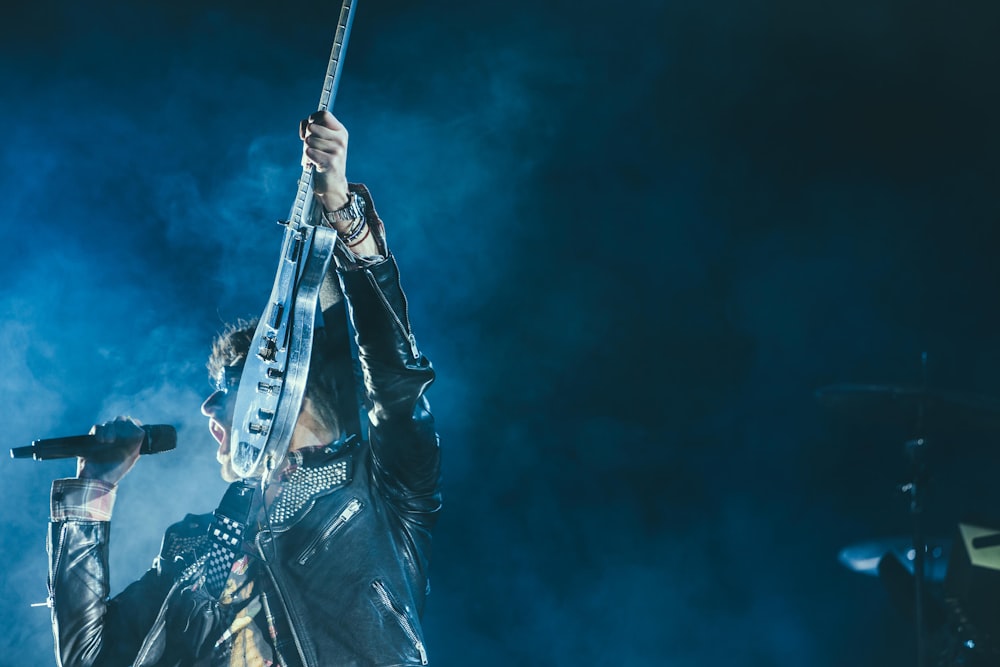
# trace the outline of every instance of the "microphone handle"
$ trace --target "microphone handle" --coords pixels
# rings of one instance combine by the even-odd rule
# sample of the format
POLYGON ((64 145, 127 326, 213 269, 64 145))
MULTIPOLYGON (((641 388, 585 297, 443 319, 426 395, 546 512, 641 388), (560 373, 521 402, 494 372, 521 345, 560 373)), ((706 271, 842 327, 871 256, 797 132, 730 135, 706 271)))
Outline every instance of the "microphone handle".
POLYGON ((10 449, 12 458, 31 458, 35 460, 44 460, 75 457, 77 452, 85 448, 95 453, 107 451, 117 446, 115 442, 107 443, 98 443, 92 435, 78 435, 48 440, 34 440, 30 446, 14 448, 10 449))
MULTIPOLYGON (((121 443, 117 441, 107 442, 98 442, 93 435, 79 435, 57 438, 36 440, 29 446, 10 448, 10 454, 13 459, 33 459, 37 461, 85 456, 104 453, 121 447, 121 443)), ((150 454, 173 449, 169 442, 160 442, 156 448, 150 447, 154 440, 150 425, 143 425, 145 435, 140 448, 140 454, 150 454)))

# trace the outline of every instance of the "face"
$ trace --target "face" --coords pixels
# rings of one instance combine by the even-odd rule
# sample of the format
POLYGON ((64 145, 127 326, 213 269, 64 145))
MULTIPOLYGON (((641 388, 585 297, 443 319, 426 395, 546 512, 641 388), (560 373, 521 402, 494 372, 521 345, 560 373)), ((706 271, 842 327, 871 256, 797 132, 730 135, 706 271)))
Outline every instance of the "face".
POLYGON ((209 418, 208 426, 211 434, 218 443, 217 459, 221 466, 221 475, 225 481, 232 482, 240 479, 233 468, 231 463, 230 434, 233 418, 236 392, 242 371, 242 365, 226 367, 224 375, 216 379, 216 390, 204 402, 201 407, 202 413, 209 418))

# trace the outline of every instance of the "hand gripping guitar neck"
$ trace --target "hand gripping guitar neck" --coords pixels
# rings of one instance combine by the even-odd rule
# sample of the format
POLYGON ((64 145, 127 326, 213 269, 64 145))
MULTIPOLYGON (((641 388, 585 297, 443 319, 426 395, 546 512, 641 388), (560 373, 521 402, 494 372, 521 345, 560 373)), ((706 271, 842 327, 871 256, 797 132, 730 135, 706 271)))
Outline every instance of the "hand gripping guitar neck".
MULTIPOLYGON (((231 437, 233 469, 242 477, 254 477, 276 468, 286 455, 302 403, 310 361, 320 286, 326 274, 336 240, 335 230, 325 227, 315 227, 309 224, 313 201, 313 167, 309 165, 303 169, 285 230, 275 279, 269 300, 257 325, 237 392, 231 437)), ((342 6, 318 110, 332 109, 356 4, 355 0, 344 0, 342 6)))

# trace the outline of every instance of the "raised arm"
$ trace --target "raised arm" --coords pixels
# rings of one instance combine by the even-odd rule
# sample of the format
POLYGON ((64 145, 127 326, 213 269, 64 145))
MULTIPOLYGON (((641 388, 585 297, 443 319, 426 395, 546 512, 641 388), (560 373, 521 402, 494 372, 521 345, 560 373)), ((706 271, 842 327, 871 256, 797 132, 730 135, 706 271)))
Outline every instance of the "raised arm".
POLYGON ((402 290, 397 263, 387 247, 383 225, 365 186, 347 184, 346 174, 347 131, 330 113, 318 111, 303 122, 300 128, 304 144, 303 159, 316 165, 314 188, 322 209, 318 218, 336 229, 339 237, 336 254, 342 288, 350 307, 369 404, 370 437, 376 472, 385 492, 409 509, 422 512, 435 512, 440 502, 437 494, 440 465, 438 440, 424 391, 433 382, 434 372, 428 359, 420 352, 410 324, 406 298, 402 290))

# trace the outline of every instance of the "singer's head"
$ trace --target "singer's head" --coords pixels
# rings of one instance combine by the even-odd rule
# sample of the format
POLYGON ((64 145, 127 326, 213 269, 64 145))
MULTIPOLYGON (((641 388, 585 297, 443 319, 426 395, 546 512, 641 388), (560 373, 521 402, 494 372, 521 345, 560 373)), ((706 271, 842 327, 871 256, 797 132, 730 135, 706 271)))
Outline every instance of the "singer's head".
MULTIPOLYGON (((202 413, 209 418, 208 428, 218 444, 217 459, 221 466, 222 477, 229 483, 240 478, 231 464, 230 434, 233 421, 236 393, 256 327, 256 320, 241 320, 228 325, 214 340, 208 363, 209 378, 214 390, 201 406, 202 413)), ((314 345, 302 408, 289 447, 289 451, 315 445, 327 445, 340 437, 340 428, 336 410, 337 391, 333 366, 323 354, 324 346, 314 345)))

